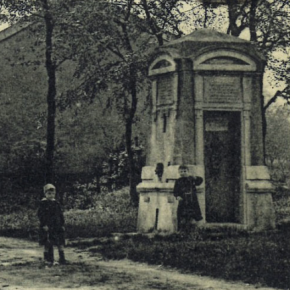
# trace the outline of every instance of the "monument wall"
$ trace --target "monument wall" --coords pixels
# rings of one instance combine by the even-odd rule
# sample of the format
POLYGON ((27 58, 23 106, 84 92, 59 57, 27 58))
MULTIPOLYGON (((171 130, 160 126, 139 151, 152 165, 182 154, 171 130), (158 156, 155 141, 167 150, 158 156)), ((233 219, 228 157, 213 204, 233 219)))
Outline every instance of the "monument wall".
POLYGON ((201 176, 205 181, 198 188, 197 193, 203 216, 203 226, 224 225, 246 228, 250 230, 261 230, 275 227, 271 192, 272 188, 268 171, 264 164, 264 152, 262 110, 262 79, 264 64, 262 57, 256 52, 251 43, 237 38, 207 30, 203 30, 169 43, 159 49, 149 68, 149 75, 152 81, 153 108, 152 113, 152 129, 150 143, 150 153, 147 166, 142 170, 142 182, 138 187, 140 194, 138 225, 140 231, 154 230, 172 232, 176 231, 176 211, 178 203, 173 196, 174 181, 179 178, 178 167, 182 164, 188 165, 191 175, 201 176), (156 164, 163 164, 162 173, 156 176, 156 164))

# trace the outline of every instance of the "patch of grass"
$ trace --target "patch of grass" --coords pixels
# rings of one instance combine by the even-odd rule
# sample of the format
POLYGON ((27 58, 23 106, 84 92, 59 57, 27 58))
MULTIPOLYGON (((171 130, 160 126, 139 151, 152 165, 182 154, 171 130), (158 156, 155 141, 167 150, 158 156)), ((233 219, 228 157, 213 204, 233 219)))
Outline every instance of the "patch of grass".
POLYGON ((182 270, 209 276, 227 279, 244 281, 245 283, 258 284, 286 289, 290 286, 290 246, 289 242, 290 234, 290 230, 286 232, 279 231, 270 233, 247 235, 242 234, 234 236, 225 236, 220 240, 212 240, 201 231, 197 240, 195 236, 181 236, 175 235, 164 237, 158 236, 151 238, 143 235, 132 236, 131 239, 117 241, 99 248, 99 252, 106 257, 110 259, 119 259, 128 258, 135 261, 174 267, 182 270))

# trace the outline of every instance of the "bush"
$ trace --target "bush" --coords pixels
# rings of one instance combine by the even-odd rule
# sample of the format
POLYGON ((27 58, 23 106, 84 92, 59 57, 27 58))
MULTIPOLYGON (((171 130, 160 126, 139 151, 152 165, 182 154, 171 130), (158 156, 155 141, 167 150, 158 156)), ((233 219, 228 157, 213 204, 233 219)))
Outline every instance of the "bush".
POLYGON ((96 191, 96 184, 93 179, 91 182, 86 183, 82 183, 76 182, 70 186, 66 186, 65 188, 65 192, 62 193, 61 201, 63 205, 66 210, 75 209, 88 209, 94 207, 95 203, 96 203, 96 199, 98 199, 96 191))
POLYGON ((114 232, 130 232, 136 230, 137 209, 130 204, 129 188, 125 188, 112 193, 99 195, 95 196, 94 201, 91 208, 83 211, 79 210, 73 210, 67 211, 65 215, 66 221, 67 234, 69 238, 84 237, 96 237, 108 235, 114 232))
MULTIPOLYGON (((111 234, 113 232, 127 232, 136 231, 137 209, 130 204, 129 188, 125 188, 113 193, 96 195, 95 196, 89 209, 84 210, 74 209, 64 212, 66 223, 66 236, 68 239, 90 237, 98 237, 111 234)), ((38 219, 36 215, 37 210, 23 208, 17 212, 0 216, 0 234, 5 235, 37 239, 38 230, 38 219)))
POLYGON ((21 209, 24 206, 32 208, 35 207, 40 196, 39 189, 42 188, 44 182, 45 154, 45 143, 38 140, 24 140, 16 143, 11 147, 10 152, 7 156, 4 167, 1 169, 0 188, 1 192, 0 197, 0 205, 3 213, 7 213, 21 209))
POLYGON ((280 187, 276 187, 276 189, 274 193, 273 194, 273 200, 276 217, 276 222, 278 226, 288 220, 290 220, 290 190, 281 186, 280 187))
POLYGON ((38 236, 38 226, 39 222, 35 210, 29 209, 23 209, 13 213, 4 215, 0 215, 0 234, 7 236, 24 238, 28 238, 36 240, 38 236))

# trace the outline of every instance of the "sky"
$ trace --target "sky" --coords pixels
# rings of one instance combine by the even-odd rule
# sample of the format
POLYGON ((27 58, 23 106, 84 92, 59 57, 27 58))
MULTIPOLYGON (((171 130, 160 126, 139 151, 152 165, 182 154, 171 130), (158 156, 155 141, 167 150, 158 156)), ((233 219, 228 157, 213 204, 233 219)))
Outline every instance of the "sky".
POLYGON ((0 24, 0 31, 1 31, 9 26, 7 25, 9 24, 0 24))

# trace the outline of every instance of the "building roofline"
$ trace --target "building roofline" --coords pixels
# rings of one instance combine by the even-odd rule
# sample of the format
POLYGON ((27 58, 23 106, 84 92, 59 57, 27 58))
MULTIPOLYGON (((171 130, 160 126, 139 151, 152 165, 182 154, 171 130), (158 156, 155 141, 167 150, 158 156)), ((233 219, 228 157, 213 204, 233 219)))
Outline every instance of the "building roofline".
POLYGON ((0 43, 6 40, 15 35, 23 30, 24 30, 32 24, 32 22, 25 22, 22 21, 18 22, 1 31, 0 32, 0 43))

